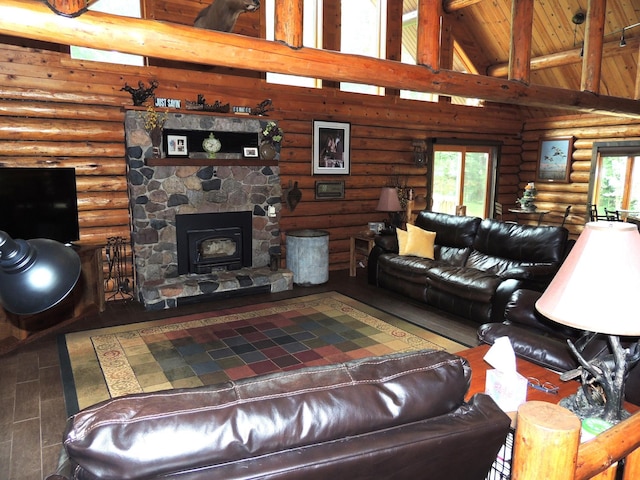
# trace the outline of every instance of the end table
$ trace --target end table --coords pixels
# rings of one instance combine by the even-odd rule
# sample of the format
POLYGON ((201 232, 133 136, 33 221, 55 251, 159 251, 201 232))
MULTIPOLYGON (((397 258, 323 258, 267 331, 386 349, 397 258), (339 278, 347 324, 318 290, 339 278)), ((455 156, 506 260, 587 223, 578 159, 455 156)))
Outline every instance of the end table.
POLYGON ((356 276, 356 269, 358 257, 362 256, 365 265, 369 254, 374 245, 374 236, 363 233, 359 233, 350 237, 350 269, 349 273, 351 277, 356 276))

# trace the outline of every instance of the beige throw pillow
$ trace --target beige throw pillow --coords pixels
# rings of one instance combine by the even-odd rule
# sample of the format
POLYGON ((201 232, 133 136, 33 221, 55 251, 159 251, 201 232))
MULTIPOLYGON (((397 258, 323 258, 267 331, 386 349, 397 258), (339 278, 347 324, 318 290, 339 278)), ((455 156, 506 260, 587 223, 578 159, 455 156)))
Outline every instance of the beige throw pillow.
POLYGON ((397 229, 398 242, 400 255, 409 255, 418 256, 424 258, 434 259, 434 247, 436 232, 428 231, 407 223, 407 231, 397 229))

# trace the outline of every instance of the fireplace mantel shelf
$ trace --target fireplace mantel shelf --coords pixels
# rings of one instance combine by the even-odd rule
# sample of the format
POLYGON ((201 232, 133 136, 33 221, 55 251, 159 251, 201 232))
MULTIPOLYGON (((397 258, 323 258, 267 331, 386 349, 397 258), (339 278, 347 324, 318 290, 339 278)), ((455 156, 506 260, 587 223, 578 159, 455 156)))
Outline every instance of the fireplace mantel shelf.
POLYGON ((149 166, 206 166, 210 165, 219 166, 278 166, 278 160, 265 160, 257 158, 243 159, 221 159, 199 158, 182 158, 164 157, 162 158, 150 158, 146 159, 146 164, 149 166))

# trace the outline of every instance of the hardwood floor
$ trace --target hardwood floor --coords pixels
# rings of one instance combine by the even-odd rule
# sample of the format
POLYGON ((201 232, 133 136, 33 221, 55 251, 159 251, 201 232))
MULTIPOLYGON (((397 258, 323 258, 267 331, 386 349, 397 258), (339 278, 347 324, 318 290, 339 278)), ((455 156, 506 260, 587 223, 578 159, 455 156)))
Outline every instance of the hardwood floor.
POLYGON ((55 471, 61 450, 61 441, 66 419, 56 339, 59 334, 70 332, 162 318, 293 297, 327 291, 337 291, 465 344, 474 346, 478 343, 475 333, 478 325, 431 309, 425 305, 410 301, 403 297, 367 284, 365 272, 359 271, 357 277, 349 277, 347 271, 330 272, 329 282, 323 285, 308 287, 295 287, 292 291, 227 299, 147 313, 139 303, 131 301, 108 302, 105 312, 85 319, 31 342, 0 358, 0 480, 40 480, 55 471))

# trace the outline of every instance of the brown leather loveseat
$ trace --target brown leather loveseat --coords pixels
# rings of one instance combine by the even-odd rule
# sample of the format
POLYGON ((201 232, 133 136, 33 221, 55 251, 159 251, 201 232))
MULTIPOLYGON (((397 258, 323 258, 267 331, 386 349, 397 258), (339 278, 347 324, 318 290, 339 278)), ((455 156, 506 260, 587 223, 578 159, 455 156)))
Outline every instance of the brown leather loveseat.
POLYGON ((559 268, 571 244, 568 238, 568 231, 563 227, 522 225, 474 217, 450 215, 423 210, 418 215, 414 224, 421 229, 436 233, 432 259, 413 255, 400 255, 396 235, 378 235, 375 239, 375 245, 369 256, 368 271, 369 283, 398 292, 448 312, 482 323, 493 321, 502 321, 505 306, 514 290, 521 288, 543 289, 551 280, 559 268))
POLYGON ((83 410, 69 419, 63 443, 68 457, 58 472, 48 479, 144 479, 167 478, 194 479, 398 479, 484 479, 509 429, 510 420, 487 395, 478 394, 465 403, 471 372, 465 359, 440 351, 425 350, 352 361, 344 364, 315 367, 256 377, 212 387, 174 390, 116 398, 83 410))
MULTIPOLYGON (((505 336, 509 338, 516 355, 553 370, 563 372, 577 368, 579 364, 567 344, 567 340, 571 341, 585 359, 589 360, 608 355, 610 351, 606 336, 594 334, 566 326, 548 319, 536 310, 535 303, 543 293, 534 290, 526 289, 517 289, 511 296, 506 306, 503 321, 487 323, 479 327, 477 333, 480 341, 492 345, 496 339, 505 336)), ((640 406, 640 363, 631 369, 625 383, 626 400, 640 406)), ((626 348, 633 348, 639 339, 625 336, 622 340, 626 348)))

